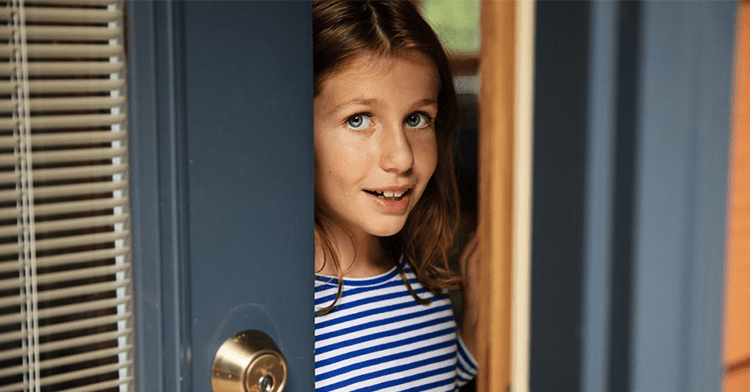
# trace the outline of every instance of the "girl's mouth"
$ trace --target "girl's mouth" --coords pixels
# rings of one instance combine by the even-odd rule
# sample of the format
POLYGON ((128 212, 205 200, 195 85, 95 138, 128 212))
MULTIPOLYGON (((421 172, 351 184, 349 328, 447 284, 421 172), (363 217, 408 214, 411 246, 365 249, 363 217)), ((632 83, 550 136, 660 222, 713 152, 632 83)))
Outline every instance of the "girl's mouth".
POLYGON ((379 198, 390 201, 398 201, 402 199, 406 195, 411 191, 407 189, 405 190, 387 190, 380 192, 376 191, 366 190, 364 191, 379 198))

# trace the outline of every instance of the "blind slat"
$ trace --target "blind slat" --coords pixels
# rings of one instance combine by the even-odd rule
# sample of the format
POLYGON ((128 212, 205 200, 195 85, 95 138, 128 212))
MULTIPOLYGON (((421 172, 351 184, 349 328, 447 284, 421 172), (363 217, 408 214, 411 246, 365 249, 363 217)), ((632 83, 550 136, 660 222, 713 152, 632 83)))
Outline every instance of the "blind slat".
POLYGON ((15 331, 7 332, 0 334, 0 343, 4 343, 16 340, 19 340, 26 337, 26 334, 20 330, 15 331))
POLYGON ((70 322, 49 325, 38 328, 40 336, 55 334, 68 331, 74 331, 86 328, 96 327, 111 324, 113 324, 126 319, 130 316, 127 314, 123 314, 121 315, 111 315, 96 317, 70 322))
POLYGON ((25 286, 25 280, 20 277, 15 277, 13 278, 0 280, 0 290, 20 289, 20 288, 25 286))
POLYGON ((113 348, 109 349, 103 349, 81 354, 71 355, 49 360, 40 361, 40 369, 46 369, 53 368, 59 366, 63 366, 81 362, 105 358, 127 352, 128 348, 113 348))
POLYGON ((0 166, 12 166, 16 164, 20 160, 20 156, 19 155, 7 154, 0 154, 0 166))
MULTIPOLYGON (((128 167, 124 164, 118 165, 98 165, 77 167, 54 169, 44 169, 34 170, 34 177, 35 181, 61 180, 80 179, 102 177, 124 172, 128 167)), ((0 184, 5 179, 4 172, 0 176, 0 184)))
POLYGON ((60 163, 111 159, 120 156, 128 152, 126 148, 90 148, 86 149, 68 150, 47 151, 32 153, 32 162, 36 164, 39 163, 60 163))
POLYGON ((30 121, 31 130, 68 128, 77 127, 93 127, 108 126, 122 122, 127 118, 125 114, 92 114, 88 115, 72 115, 50 116, 31 116, 30 121))
POLYGON ((111 299, 94 301, 48 308, 44 309, 38 311, 38 318, 45 318, 61 316, 101 310, 115 307, 119 305, 124 304, 131 300, 128 298, 111 299))
MULTIPOLYGON (((124 67, 124 62, 94 61, 59 61, 51 62, 29 61, 27 68, 29 77, 48 76, 60 76, 64 75, 68 76, 83 75, 105 75, 122 71, 124 67)), ((12 63, 0 63, 0 76, 9 76, 15 73, 16 66, 12 63)))
MULTIPOLYGON (((107 199, 100 199, 60 203, 40 204, 35 206, 35 214, 39 216, 68 213, 90 211, 88 212, 111 208, 126 203, 128 199, 122 198, 111 198, 107 199)), ((22 207, 10 207, 8 208, 0 208, 0 219, 7 219, 20 217, 22 211, 22 207)))
MULTIPOLYGON (((7 243, 9 244, 4 244, 0 245, 0 255, 15 254, 20 253, 23 248, 21 244, 15 243, 7 243)), ((0 283, 1 286, 3 284, 1 283, 0 283)))
POLYGON ((23 382, 21 383, 10 384, 6 386, 0 386, 0 392, 16 392, 25 391, 28 387, 28 383, 23 382))
POLYGON ((27 351, 22 348, 17 348, 19 349, 6 350, 0 351, 0 360, 4 360, 19 357, 25 354, 26 352, 27 351))
POLYGON ((130 216, 126 214, 119 215, 108 215, 83 218, 61 220, 57 221, 49 221, 37 223, 35 226, 36 233, 47 233, 57 231, 66 231, 85 228, 103 227, 112 225, 126 221, 130 216))
MULTIPOLYGON (((86 392, 101 391, 105 388, 110 388, 122 385, 126 385, 132 381, 132 377, 128 377, 120 379, 120 378, 114 380, 81 386, 63 390, 57 392, 86 392)), ((114 370, 124 369, 132 365, 132 361, 121 362, 123 365, 114 370)))
MULTIPOLYGON (((27 44, 26 56, 30 59, 65 58, 72 59, 102 59, 107 58, 121 54, 123 50, 121 45, 86 44, 57 44, 53 45, 41 44, 27 44)), ((12 46, 0 46, 0 57, 12 58, 14 55, 14 50, 12 46)))
POLYGON ((13 271, 13 272, 20 271, 23 269, 23 264, 21 263, 17 260, 12 260, 14 261, 7 261, 0 263, 0 273, 5 273, 13 271))
MULTIPOLYGON (((31 139, 33 147, 46 146, 64 146, 110 142, 121 139, 127 136, 127 131, 122 130, 120 131, 88 131, 70 132, 46 134, 34 134, 31 139)), ((0 136, 0 148, 12 148, 17 146, 20 142, 19 136, 11 135, 6 136, 0 136)))
MULTIPOLYGON (((25 14, 26 22, 66 22, 89 23, 103 23, 114 22, 121 18, 123 14, 121 10, 82 9, 62 8, 49 8, 25 7, 25 14)), ((12 9, 6 8, 0 8, 0 21, 11 21, 13 13, 12 9)))
POLYGON ((20 180, 20 173, 18 172, 14 172, 10 171, 12 172, 0 172, 0 184, 12 184, 16 183, 19 178, 20 180))
MULTIPOLYGON (((120 106, 125 102, 126 97, 85 97, 79 98, 66 97, 62 98, 39 98, 29 99, 29 108, 32 113, 39 111, 51 111, 98 110, 107 109, 120 106)), ((2 100, 0 103, 0 113, 10 113, 16 110, 17 101, 13 100, 2 100)))
MULTIPOLYGON (((27 85, 30 94, 49 94, 72 93, 101 93, 119 89, 125 85, 126 81, 123 79, 109 80, 111 79, 91 79, 65 80, 56 79, 52 80, 37 80, 29 81, 27 85)), ((15 92, 19 85, 17 81, 0 81, 0 94, 11 94, 15 92)))
POLYGON ((124 52, 122 45, 94 44, 55 44, 51 45, 45 44, 28 44, 26 53, 28 57, 32 59, 47 58, 79 58, 96 59, 107 58, 119 55, 124 52))
POLYGON ((39 345, 40 353, 44 353, 63 349, 91 344, 104 342, 122 337, 127 336, 130 331, 131 330, 128 329, 121 331, 106 332, 67 339, 45 343, 39 345))
MULTIPOLYGON (((99 41, 112 39, 116 38, 122 34, 122 28, 94 27, 64 26, 27 26, 25 30, 27 40, 81 41, 99 41)), ((13 38, 14 27, 8 26, 0 26, 0 39, 8 40, 13 38)))
POLYGON ((84 378, 97 375, 104 375, 125 368, 130 365, 131 361, 122 362, 108 365, 104 365, 88 369, 66 372, 51 376, 42 377, 39 383, 40 386, 47 386, 68 381, 84 378))
POLYGON ((114 132, 110 131, 75 132, 70 132, 50 134, 32 135, 32 146, 50 146, 55 145, 59 146, 110 142, 121 139, 127 136, 127 131, 123 131, 114 132))
POLYGON ((97 6, 103 7, 101 6, 115 5, 119 3, 115 0, 26 0, 25 4, 30 4, 61 5, 66 5, 86 7, 97 6))
MULTIPOLYGON (((19 306, 25 302, 25 297, 24 297, 20 295, 16 296, 11 296, 0 298, 0 306, 5 307, 12 306, 14 305, 19 306)), ((1 335, 0 337, 0 341, 1 343, 3 338, 1 335)))
MULTIPOLYGON (((16 118, 13 118, 4 117, 0 118, 0 130, 6 130, 4 131, 13 130, 18 125, 21 120, 16 118)), ((0 90, 3 90, 2 89, 2 82, 0 82, 0 90)), ((0 91, 0 94, 4 92, 0 91)), ((12 92, 8 92, 9 95, 12 92)))
POLYGON ((19 375, 28 369, 29 368, 25 365, 19 365, 10 367, 0 369, 0 377, 5 377, 13 375, 19 375))
MULTIPOLYGON (((34 178, 36 181, 59 180, 94 178, 108 176, 123 172, 127 169, 127 165, 95 165, 89 166, 54 169, 42 169, 34 171, 34 178)), ((20 177, 20 173, 12 172, 2 172, 0 175, 0 184, 14 184, 20 177)))
MULTIPOLYGON (((127 169, 127 165, 95 165, 89 166, 54 169, 42 169, 34 171, 34 181, 60 180, 81 179, 103 177, 123 172, 127 169)), ((0 184, 14 184, 20 177, 20 173, 12 172, 0 172, 0 184)))
MULTIPOLYGON (((4 325, 16 323, 19 323, 25 320, 25 315, 21 314, 22 313, 18 313, 16 314, 12 314, 0 316, 0 325, 4 325)), ((2 351, 0 351, 0 360, 2 357, 2 351)))
MULTIPOLYGON (((123 181, 99 183, 87 183, 71 185, 40 187, 35 187, 34 192, 35 200, 58 197, 105 193, 123 189, 127 186, 127 182, 123 181)), ((16 200, 21 194, 21 190, 11 189, 9 190, 0 191, 0 202, 4 202, 16 200)), ((0 228, 0 237, 2 237, 3 228, 0 228)))
POLYGON ((40 301, 55 300, 66 298, 70 298, 83 295, 101 293, 111 291, 128 286, 132 282, 129 280, 124 280, 120 281, 115 281, 111 282, 77 286, 69 288, 43 292, 37 295, 40 301))
POLYGON ((10 135, 12 136, 0 136, 0 148, 11 148, 16 146, 19 142, 19 138, 16 136, 10 135))
POLYGON ((134 380, 131 376, 114 380, 83 386, 62 390, 57 392, 93 392, 130 384, 134 380))
POLYGON ((98 260, 108 259, 123 255, 130 251, 130 247, 125 247, 123 248, 105 249, 92 251, 78 252, 51 256, 37 257, 37 263, 38 267, 45 267, 76 263, 98 260))
MULTIPOLYGON (((127 265, 108 265, 110 266, 105 266, 86 268, 54 273, 38 274, 37 277, 37 284, 46 284, 65 281, 71 281, 83 279, 113 275, 119 272, 123 272, 127 269, 127 265)), ((37 295, 42 295, 56 290, 39 292, 37 295)))
POLYGON ((76 236, 66 237, 53 239, 37 240, 36 243, 36 248, 38 251, 43 250, 48 250, 52 249, 102 244, 115 241, 123 238, 129 235, 128 231, 104 233, 76 236))
POLYGON ((128 200, 124 198, 116 198, 100 199, 61 203, 39 204, 35 205, 35 215, 40 216, 51 215, 67 213, 90 212, 108 209, 126 204, 128 200))
POLYGON ((23 268, 23 264, 17 260, 13 260, 11 261, 7 261, 0 263, 0 273, 14 272, 18 272, 22 270, 23 268))

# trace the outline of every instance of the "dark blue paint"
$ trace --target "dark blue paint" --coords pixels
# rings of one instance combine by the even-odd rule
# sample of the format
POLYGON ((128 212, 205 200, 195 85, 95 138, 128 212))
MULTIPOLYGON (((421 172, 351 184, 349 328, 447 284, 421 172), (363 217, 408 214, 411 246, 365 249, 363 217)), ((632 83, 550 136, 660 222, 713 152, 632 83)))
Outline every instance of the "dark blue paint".
POLYGON ((259 328, 273 337, 290 364, 288 391, 310 391, 313 384, 313 243, 312 116, 312 53, 310 3, 304 2, 131 2, 131 139, 133 174, 134 273, 137 286, 139 391, 210 391, 210 367, 215 351, 224 340, 242 329, 259 328))
POLYGON ((539 2, 537 7, 535 101, 534 214, 532 261, 531 391, 721 391, 721 348, 724 241, 731 98, 733 44, 736 4, 729 2, 539 2))
POLYGON ((639 95, 637 190, 634 218, 634 277, 637 289, 633 294, 632 347, 633 351, 632 390, 688 391, 720 391, 722 374, 721 355, 721 331, 727 178, 736 4, 720 2, 666 3, 645 2, 642 9, 641 85, 639 95))
POLYGON ((591 3, 586 2, 538 2, 537 7, 537 21, 535 57, 535 73, 533 190, 531 319, 530 386, 531 391, 580 391, 582 294, 584 242, 584 206, 586 147, 586 118, 588 86, 588 53, 589 31, 583 28, 589 21, 591 3))
POLYGON ((157 158, 156 111, 155 37, 153 5, 149 2, 128 2, 129 51, 128 56, 130 134, 129 138, 130 154, 130 193, 132 225, 132 235, 133 275, 135 287, 135 305, 138 389, 144 390, 163 391, 163 368, 161 358, 162 332, 161 314, 162 310, 161 279, 160 262, 146 262, 159 259, 159 223, 157 158), (152 387, 143 389, 146 384, 152 387))
POLYGON ((609 389, 607 380, 610 360, 609 342, 611 334, 610 322, 613 266, 614 221, 612 205, 614 199, 616 142, 618 98, 618 81, 619 22, 619 4, 614 2, 595 2, 591 6, 590 71, 591 78, 589 85, 587 123, 588 128, 586 174, 585 248, 583 290, 583 332, 581 391, 605 391, 609 389))

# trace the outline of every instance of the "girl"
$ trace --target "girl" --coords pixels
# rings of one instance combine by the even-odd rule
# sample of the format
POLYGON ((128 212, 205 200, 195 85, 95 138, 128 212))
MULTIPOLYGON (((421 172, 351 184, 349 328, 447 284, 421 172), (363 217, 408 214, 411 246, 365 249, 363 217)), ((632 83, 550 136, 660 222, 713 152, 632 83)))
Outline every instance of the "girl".
MULTIPOLYGON (((452 251, 458 204, 451 150, 451 133, 456 117, 457 104, 447 57, 437 37, 410 1, 313 1, 314 97, 316 320, 315 333, 316 391, 455 391, 476 375, 477 365, 472 355, 476 320, 476 295, 470 278, 467 282, 461 336, 457 331, 446 289, 455 287, 462 281, 449 270, 447 260, 452 251)), ((475 251, 464 254, 471 277, 478 259, 475 251)), ((475 249, 475 241, 466 248, 475 249)))

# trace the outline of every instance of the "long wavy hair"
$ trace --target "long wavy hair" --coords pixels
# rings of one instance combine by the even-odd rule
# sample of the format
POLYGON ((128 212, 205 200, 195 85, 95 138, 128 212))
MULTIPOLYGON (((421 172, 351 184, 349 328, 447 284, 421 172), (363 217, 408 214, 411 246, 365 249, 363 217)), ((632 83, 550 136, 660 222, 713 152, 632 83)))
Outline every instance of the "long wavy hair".
MULTIPOLYGON (((395 57, 416 51, 434 63, 439 75, 440 85, 435 126, 438 154, 437 167, 422 196, 411 212, 402 230, 395 235, 381 238, 381 245, 397 260, 402 254, 413 268, 419 283, 433 293, 457 287, 462 280, 449 268, 448 259, 453 254, 453 239, 458 223, 458 194, 452 159, 452 133, 457 117, 457 100, 447 56, 436 34, 410 1, 344 1, 314 0, 312 9, 314 54, 314 96, 318 95, 325 79, 344 67, 357 56, 364 54, 395 57)), ((334 224, 316 200, 315 207, 315 223, 316 241, 323 251, 324 263, 331 262, 338 273, 339 291, 335 301, 320 312, 325 313, 332 309, 342 294, 342 271, 335 247, 323 223, 334 224)), ((398 262, 396 262, 403 280, 414 298, 421 303, 430 303, 414 292, 398 262)))

